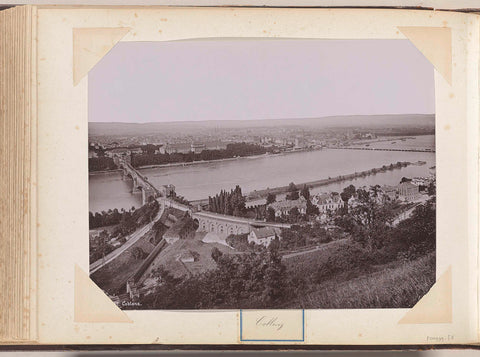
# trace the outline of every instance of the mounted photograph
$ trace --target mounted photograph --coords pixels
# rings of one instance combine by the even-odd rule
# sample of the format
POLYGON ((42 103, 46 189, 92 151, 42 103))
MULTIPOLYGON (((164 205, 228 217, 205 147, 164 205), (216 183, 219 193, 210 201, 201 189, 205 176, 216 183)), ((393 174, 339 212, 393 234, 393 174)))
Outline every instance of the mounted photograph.
POLYGON ((350 309, 411 308, 428 292, 436 280, 435 68, 409 40, 233 39, 226 38, 160 42, 120 42, 88 73, 89 260, 90 278, 122 309, 144 310, 247 309, 350 309))

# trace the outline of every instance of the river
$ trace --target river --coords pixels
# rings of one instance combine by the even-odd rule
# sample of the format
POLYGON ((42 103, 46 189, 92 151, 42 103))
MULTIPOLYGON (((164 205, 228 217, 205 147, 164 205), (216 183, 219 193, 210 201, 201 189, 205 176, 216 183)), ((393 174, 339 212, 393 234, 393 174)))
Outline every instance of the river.
MULTIPOLYGON (((312 189, 313 193, 323 191, 340 191, 351 183, 357 187, 376 184, 397 185, 402 177, 429 176, 431 166, 435 166, 435 152, 411 152, 329 149, 313 151, 289 153, 280 155, 266 156, 225 161, 202 163, 192 165, 154 168, 140 170, 153 185, 175 184, 177 194, 191 200, 203 199, 215 194, 222 189, 230 190, 238 184, 244 193, 267 188, 287 185, 291 182, 301 183, 363 171, 402 161, 416 162, 425 161, 425 165, 415 165, 348 181, 340 182, 312 189)), ((120 172, 89 175, 89 210, 94 212, 116 208, 140 207, 141 203, 141 194, 131 194, 131 181, 122 181, 120 172)), ((381 148, 434 149, 434 135, 428 135, 402 141, 394 138, 380 142, 370 143, 369 148, 381 148)))

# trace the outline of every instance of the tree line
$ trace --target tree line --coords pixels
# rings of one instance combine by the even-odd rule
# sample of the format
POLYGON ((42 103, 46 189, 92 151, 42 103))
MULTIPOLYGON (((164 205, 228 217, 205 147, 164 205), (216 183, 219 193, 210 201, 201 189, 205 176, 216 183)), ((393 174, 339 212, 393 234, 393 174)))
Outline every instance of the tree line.
POLYGON ((245 204, 246 200, 242 193, 241 187, 238 184, 234 189, 229 192, 225 190, 223 190, 218 194, 213 197, 209 196, 208 210, 212 212, 228 215, 239 216, 244 216, 246 211, 245 204))
POLYGON ((260 145, 247 143, 241 142, 243 143, 233 143, 227 144, 226 149, 203 150, 202 152, 198 153, 191 152, 185 153, 159 153, 155 154, 151 149, 141 154, 131 154, 131 162, 134 167, 138 167, 148 165, 159 165, 173 163, 185 163, 197 161, 208 161, 232 158, 237 157, 243 157, 257 155, 261 155, 267 153, 267 149, 260 145))
POLYGON ((120 224, 126 228, 131 227, 136 228, 136 227, 152 220, 159 210, 159 204, 155 199, 150 199, 148 203, 137 209, 132 206, 130 210, 121 209, 120 211, 117 209, 109 209, 108 211, 96 212, 94 215, 90 210, 89 215, 89 229, 93 229, 120 224))
POLYGON ((89 166, 89 172, 112 170, 117 169, 117 167, 112 158, 103 156, 101 157, 97 157, 89 158, 88 164, 89 166))
POLYGON ((97 237, 93 238, 90 242, 90 264, 106 255, 115 249, 110 242, 113 238, 122 244, 126 242, 126 236, 132 233, 138 228, 152 221, 160 209, 159 203, 155 200, 150 200, 150 202, 136 210, 134 206, 129 210, 122 209, 120 211, 117 209, 93 213, 89 211, 89 227, 92 229, 110 226, 116 226, 110 232, 105 229, 99 233, 97 237))
POLYGON ((153 274, 160 283, 153 292, 140 298, 142 308, 151 309, 198 309, 221 308, 273 308, 290 297, 289 282, 286 267, 283 263, 277 247, 273 244, 268 248, 256 253, 233 255, 222 254, 218 249, 212 249, 211 255, 216 264, 216 268, 192 277, 174 277, 165 267, 159 267, 153 274))

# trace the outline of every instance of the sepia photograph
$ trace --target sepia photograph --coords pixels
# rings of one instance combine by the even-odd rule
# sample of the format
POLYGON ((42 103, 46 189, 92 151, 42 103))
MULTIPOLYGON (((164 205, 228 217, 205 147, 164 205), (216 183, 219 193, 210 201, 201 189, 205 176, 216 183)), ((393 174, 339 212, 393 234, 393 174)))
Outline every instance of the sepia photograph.
POLYGON ((433 66, 409 40, 233 39, 226 38, 162 42, 120 42, 93 67, 88 76, 89 259, 90 277, 121 309, 143 310, 258 309, 350 309, 409 308, 415 305, 436 281, 435 83, 433 66))

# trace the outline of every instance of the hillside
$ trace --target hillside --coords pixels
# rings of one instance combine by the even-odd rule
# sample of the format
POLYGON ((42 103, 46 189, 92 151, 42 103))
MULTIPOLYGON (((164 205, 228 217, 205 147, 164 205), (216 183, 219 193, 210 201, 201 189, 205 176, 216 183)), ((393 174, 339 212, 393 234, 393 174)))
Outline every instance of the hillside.
POLYGON ((195 133, 200 129, 224 129, 247 128, 264 128, 284 126, 293 127, 324 128, 333 128, 337 127, 341 128, 356 127, 368 128, 391 127, 427 127, 434 128, 435 124, 435 114, 388 114, 390 115, 337 116, 317 118, 263 119, 265 120, 236 120, 165 122, 138 123, 94 122, 89 122, 89 137, 108 135, 114 136, 137 135, 150 135, 159 133, 166 134, 172 134, 180 132, 184 134, 195 133))

